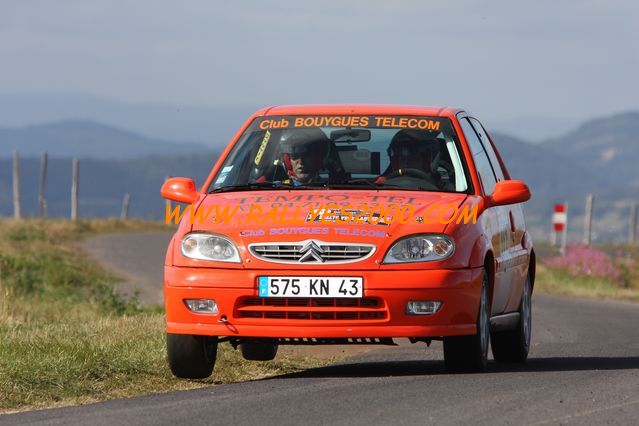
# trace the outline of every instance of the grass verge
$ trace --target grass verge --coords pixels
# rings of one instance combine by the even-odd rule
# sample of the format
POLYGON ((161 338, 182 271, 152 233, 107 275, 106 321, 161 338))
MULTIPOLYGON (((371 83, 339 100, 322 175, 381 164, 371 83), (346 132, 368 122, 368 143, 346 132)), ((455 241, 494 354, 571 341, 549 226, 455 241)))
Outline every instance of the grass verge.
POLYGON ((94 402, 106 399, 135 396, 155 392, 190 389, 215 384, 251 380, 328 364, 334 359, 315 359, 295 355, 281 356, 270 362, 247 362, 227 344, 220 344, 214 376, 206 380, 178 380, 171 375, 166 362, 163 312, 141 308, 134 300, 124 300, 114 291, 113 283, 117 280, 80 251, 74 243, 80 237, 106 232, 166 229, 165 225, 132 221, 126 222, 102 220, 81 221, 74 223, 66 221, 26 221, 0 221, 0 412, 4 412, 94 402))
POLYGON ((639 246, 600 244, 589 247, 576 245, 568 247, 566 255, 562 256, 557 249, 546 245, 540 245, 536 246, 540 255, 537 267, 537 274, 535 286, 535 291, 546 293, 589 298, 639 302, 639 246))
POLYGON ((537 271, 537 276, 535 280, 535 292, 596 299, 600 300, 604 299, 624 301, 639 302, 639 289, 631 287, 630 288, 622 287, 610 282, 610 280, 602 277, 584 276, 574 276, 564 271, 546 267, 539 265, 537 271))

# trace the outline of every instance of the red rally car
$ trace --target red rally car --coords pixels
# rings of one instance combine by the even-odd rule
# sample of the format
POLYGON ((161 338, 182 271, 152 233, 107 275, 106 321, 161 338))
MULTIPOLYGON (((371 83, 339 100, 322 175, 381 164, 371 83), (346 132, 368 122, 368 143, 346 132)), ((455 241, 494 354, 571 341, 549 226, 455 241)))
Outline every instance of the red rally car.
POLYGON ((532 196, 524 182, 512 180, 492 140, 480 122, 465 110, 446 107, 367 105, 276 106, 255 112, 237 133, 198 191, 192 178, 171 178, 161 188, 162 197, 184 204, 179 226, 167 250, 164 285, 168 360, 174 376, 200 379, 213 373, 218 343, 228 341, 250 360, 272 360, 281 344, 393 344, 393 338, 409 338, 413 343, 443 340, 445 364, 450 371, 482 371, 486 366, 489 341, 496 362, 523 362, 527 358, 531 336, 531 298, 535 275, 535 255, 531 238, 525 227, 522 204, 532 196))

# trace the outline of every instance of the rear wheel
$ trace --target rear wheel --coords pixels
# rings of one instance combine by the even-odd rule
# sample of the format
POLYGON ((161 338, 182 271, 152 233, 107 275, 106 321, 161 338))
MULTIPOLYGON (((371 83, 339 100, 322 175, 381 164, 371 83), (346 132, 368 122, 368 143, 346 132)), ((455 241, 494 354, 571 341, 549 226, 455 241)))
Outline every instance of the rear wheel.
POLYGON ((274 359, 278 350, 278 345, 276 341, 268 339, 262 340, 255 340, 241 343, 239 346, 243 357, 247 360, 258 361, 268 361, 274 359))
POLYGON ((217 337, 209 336, 191 335, 173 334, 167 333, 167 352, 169 365, 172 372, 175 376, 181 378, 200 379, 209 377, 212 373, 216 359, 217 351, 217 337))
POLYGON ((507 331, 497 332, 491 334, 491 342, 493 357, 498 362, 524 362, 527 358, 531 340, 532 319, 531 300, 531 292, 530 277, 528 276, 525 282, 521 301, 519 309, 520 318, 516 329, 507 331))
POLYGON ((484 269, 477 320, 477 334, 468 336, 453 336, 445 337, 443 343, 446 369, 451 372, 480 372, 486 369, 487 361, 487 357, 489 342, 489 322, 490 308, 488 288, 488 272, 484 269))

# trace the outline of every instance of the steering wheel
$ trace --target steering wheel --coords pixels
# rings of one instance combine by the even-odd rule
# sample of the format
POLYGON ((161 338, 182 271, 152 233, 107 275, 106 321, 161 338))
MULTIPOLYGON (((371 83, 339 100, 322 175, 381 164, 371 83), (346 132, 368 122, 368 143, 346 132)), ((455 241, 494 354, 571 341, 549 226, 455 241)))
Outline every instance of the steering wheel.
POLYGON ((386 178, 387 182, 392 180, 393 185, 404 186, 410 187, 414 186, 429 190, 439 190, 436 184, 434 184, 429 174, 419 169, 407 168, 401 170, 401 175, 399 170, 390 173, 386 178))
POLYGON ((421 170, 412 168, 405 168, 395 171, 391 172, 386 178, 387 180, 402 177, 407 177, 429 181, 431 181, 430 176, 425 172, 421 170))
POLYGON ((454 166, 449 162, 444 160, 439 160, 433 168, 433 169, 437 174, 441 176, 440 168, 444 170, 448 176, 453 176, 455 172, 454 166))

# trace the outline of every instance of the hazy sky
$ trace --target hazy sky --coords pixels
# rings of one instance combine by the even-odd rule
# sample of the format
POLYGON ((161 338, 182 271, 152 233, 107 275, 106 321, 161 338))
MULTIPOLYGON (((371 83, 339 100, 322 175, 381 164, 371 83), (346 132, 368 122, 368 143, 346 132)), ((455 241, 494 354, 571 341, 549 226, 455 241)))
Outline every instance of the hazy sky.
POLYGON ((247 1, 107 1, 67 0, 45 1, 0 0, 0 92, 77 92, 133 102, 212 106, 296 103, 357 102, 447 104, 469 107, 481 117, 500 120, 525 116, 541 117, 586 118, 639 107, 639 1, 454 1, 289 1, 269 2, 247 1))

